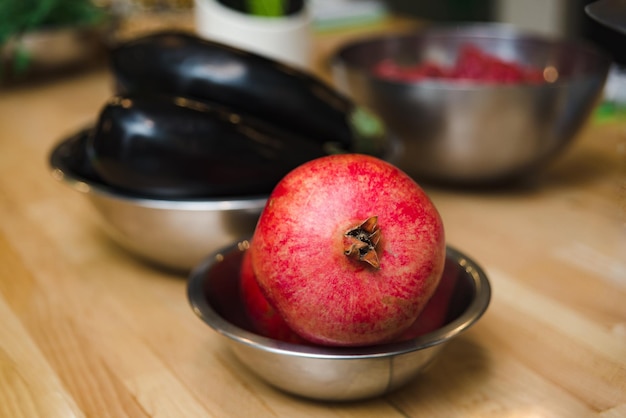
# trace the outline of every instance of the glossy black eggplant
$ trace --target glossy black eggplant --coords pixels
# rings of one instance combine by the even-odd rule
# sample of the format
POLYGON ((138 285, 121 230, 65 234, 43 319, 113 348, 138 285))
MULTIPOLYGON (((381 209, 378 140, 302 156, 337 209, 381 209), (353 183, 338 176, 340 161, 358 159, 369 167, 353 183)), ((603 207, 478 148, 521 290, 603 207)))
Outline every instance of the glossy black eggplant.
POLYGON ((269 193, 275 185, 288 171, 309 160, 325 155, 324 144, 316 143, 279 130, 261 121, 240 115, 221 107, 212 106, 187 99, 161 96, 115 96, 102 109, 95 128, 87 143, 87 152, 97 173, 110 185, 146 196, 176 198, 255 195, 269 193))
POLYGON ((111 65, 119 91, 123 93, 142 92, 159 92, 219 103, 234 109, 254 116, 317 142, 332 143, 337 147, 346 151, 367 153, 383 157, 389 147, 383 123, 379 117, 351 100, 313 75, 250 52, 200 38, 192 34, 170 31, 165 31, 148 35, 119 45, 111 52, 111 65))
POLYGON ((66 138, 55 148, 50 157, 51 162, 51 166, 58 168, 63 173, 67 173, 70 177, 80 181, 106 187, 107 185, 94 168, 90 157, 87 152, 87 142, 92 134, 92 127, 83 129, 72 135, 66 138))

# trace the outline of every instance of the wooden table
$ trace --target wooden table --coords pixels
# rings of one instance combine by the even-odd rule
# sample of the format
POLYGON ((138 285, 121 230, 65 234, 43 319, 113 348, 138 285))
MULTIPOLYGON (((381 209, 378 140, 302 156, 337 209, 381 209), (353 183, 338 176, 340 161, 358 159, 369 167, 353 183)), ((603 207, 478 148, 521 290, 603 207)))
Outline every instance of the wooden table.
MULTIPOLYGON (((272 389, 245 371, 225 348, 219 336, 194 316, 186 300, 186 278, 151 268, 117 247, 100 231, 97 216, 85 198, 52 178, 47 165, 48 152, 58 140, 91 122, 113 89, 110 74, 104 68, 65 79, 0 92, 0 416, 9 418, 56 417, 383 417, 626 417, 626 119, 590 122, 573 146, 529 188, 488 193, 427 188, 445 220, 448 242, 469 254, 485 268, 493 287, 492 304, 481 321, 444 350, 440 358, 426 373, 405 388, 386 397, 358 403, 328 404, 300 400, 272 389)), ((321 35, 318 52, 324 55, 344 34, 321 35)))

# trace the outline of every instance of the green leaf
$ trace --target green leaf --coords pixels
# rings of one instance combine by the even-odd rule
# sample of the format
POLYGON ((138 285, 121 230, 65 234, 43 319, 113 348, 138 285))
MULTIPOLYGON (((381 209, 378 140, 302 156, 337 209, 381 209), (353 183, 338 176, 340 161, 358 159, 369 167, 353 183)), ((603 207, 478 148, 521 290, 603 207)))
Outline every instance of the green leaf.
POLYGON ((28 53, 24 48, 18 47, 15 52, 14 56, 13 67, 14 74, 19 75, 25 73, 28 68, 30 61, 30 57, 28 53))
MULTIPOLYGON (((109 15, 107 10, 96 5, 90 0, 0 0, 0 48, 4 48, 11 39, 16 39, 19 44, 20 37, 26 33, 47 27, 64 26, 94 25, 105 21, 109 15)), ((24 73, 31 61, 26 50, 18 47, 14 52, 13 61, 13 69, 16 74, 24 73)))
POLYGON ((90 0, 0 0, 0 45, 4 44, 11 38, 33 30, 48 26, 83 25, 96 24, 105 20, 108 15, 106 10, 97 6, 90 0))

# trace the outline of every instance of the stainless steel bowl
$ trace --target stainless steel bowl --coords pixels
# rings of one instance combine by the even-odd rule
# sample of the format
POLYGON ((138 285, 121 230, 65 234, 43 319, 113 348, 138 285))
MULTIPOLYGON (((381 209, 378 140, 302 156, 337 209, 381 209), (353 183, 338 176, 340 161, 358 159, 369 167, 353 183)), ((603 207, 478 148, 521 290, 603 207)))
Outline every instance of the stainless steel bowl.
POLYGON ((188 298, 195 313, 214 330, 222 336, 236 356, 247 368, 269 384, 289 393, 313 399, 331 401, 345 401, 369 398, 385 394, 399 388, 417 376, 435 357, 447 343, 476 323, 488 307, 490 300, 490 284, 483 270, 471 259, 455 249, 447 248, 447 258, 442 280, 455 280, 454 296, 447 312, 445 325, 429 333, 408 341, 376 346, 357 348, 336 348, 288 343, 271 339, 255 334, 244 312, 239 289, 239 270, 243 254, 247 247, 247 241, 240 241, 209 256, 191 272, 188 284, 188 298))
POLYGON ((94 206, 103 222, 102 229, 115 241, 127 250, 156 265, 187 273, 211 252, 226 245, 243 236, 248 236, 253 233, 258 217, 268 197, 262 196, 254 196, 237 198, 172 200, 139 197, 119 190, 107 185, 93 176, 83 167, 84 163, 74 150, 77 143, 88 131, 83 131, 57 144, 50 154, 50 163, 53 176, 86 196, 94 206))
POLYGON ((610 66, 610 60, 592 47, 581 42, 553 39, 517 30, 509 26, 497 24, 469 24, 450 27, 433 26, 410 34, 386 34, 352 41, 340 47, 331 58, 333 77, 338 89, 377 112, 386 123, 389 130, 400 138, 403 147, 397 165, 418 179, 466 185, 500 183, 524 177, 545 165, 567 146, 579 131, 600 97, 610 66), (549 79, 558 73, 557 81, 538 84, 494 85, 441 81, 401 82, 387 80, 373 76, 372 67, 385 58, 413 65, 426 59, 448 66, 455 61, 460 46, 472 44, 503 59, 542 69, 549 79))

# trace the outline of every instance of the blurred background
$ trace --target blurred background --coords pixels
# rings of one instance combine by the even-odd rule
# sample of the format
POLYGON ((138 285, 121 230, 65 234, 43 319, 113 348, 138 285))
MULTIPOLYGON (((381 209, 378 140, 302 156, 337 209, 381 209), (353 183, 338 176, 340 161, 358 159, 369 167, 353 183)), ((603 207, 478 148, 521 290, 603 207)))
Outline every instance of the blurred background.
MULTIPOLYGON (((0 85, 12 84, 21 78, 36 76, 38 72, 50 75, 56 68, 96 62, 107 44, 162 27, 174 27, 193 28, 194 0, 24 0, 0 2, 0 45, 2 49, 2 65, 0 69, 0 85), (73 25, 81 31, 80 36, 62 31, 52 32, 51 28, 73 25)), ((512 0, 444 0, 433 2, 406 0, 308 0, 313 20, 313 28, 317 31, 341 30, 346 27, 373 24, 391 14, 405 15, 431 22, 481 21, 486 22, 504 22, 550 35, 587 39, 608 52, 615 62, 606 89, 608 99, 626 103, 623 69, 626 65, 626 48, 622 48, 624 36, 602 26, 587 16, 583 9, 591 0, 527 0, 523 2, 512 0)), ((237 4, 245 1, 217 0, 237 4)))
POLYGON ((554 36, 588 40, 609 54, 615 63, 606 85, 606 99, 621 103, 626 102, 626 76, 623 68, 626 64, 626 48, 623 47, 626 37, 598 23, 587 15, 584 10, 586 5, 595 0, 528 0, 524 1, 508 0, 445 0, 437 2, 419 2, 408 0, 386 0, 385 2, 389 11, 414 16, 436 22, 465 21, 467 20, 500 22, 513 24, 523 29, 527 29, 554 36))

